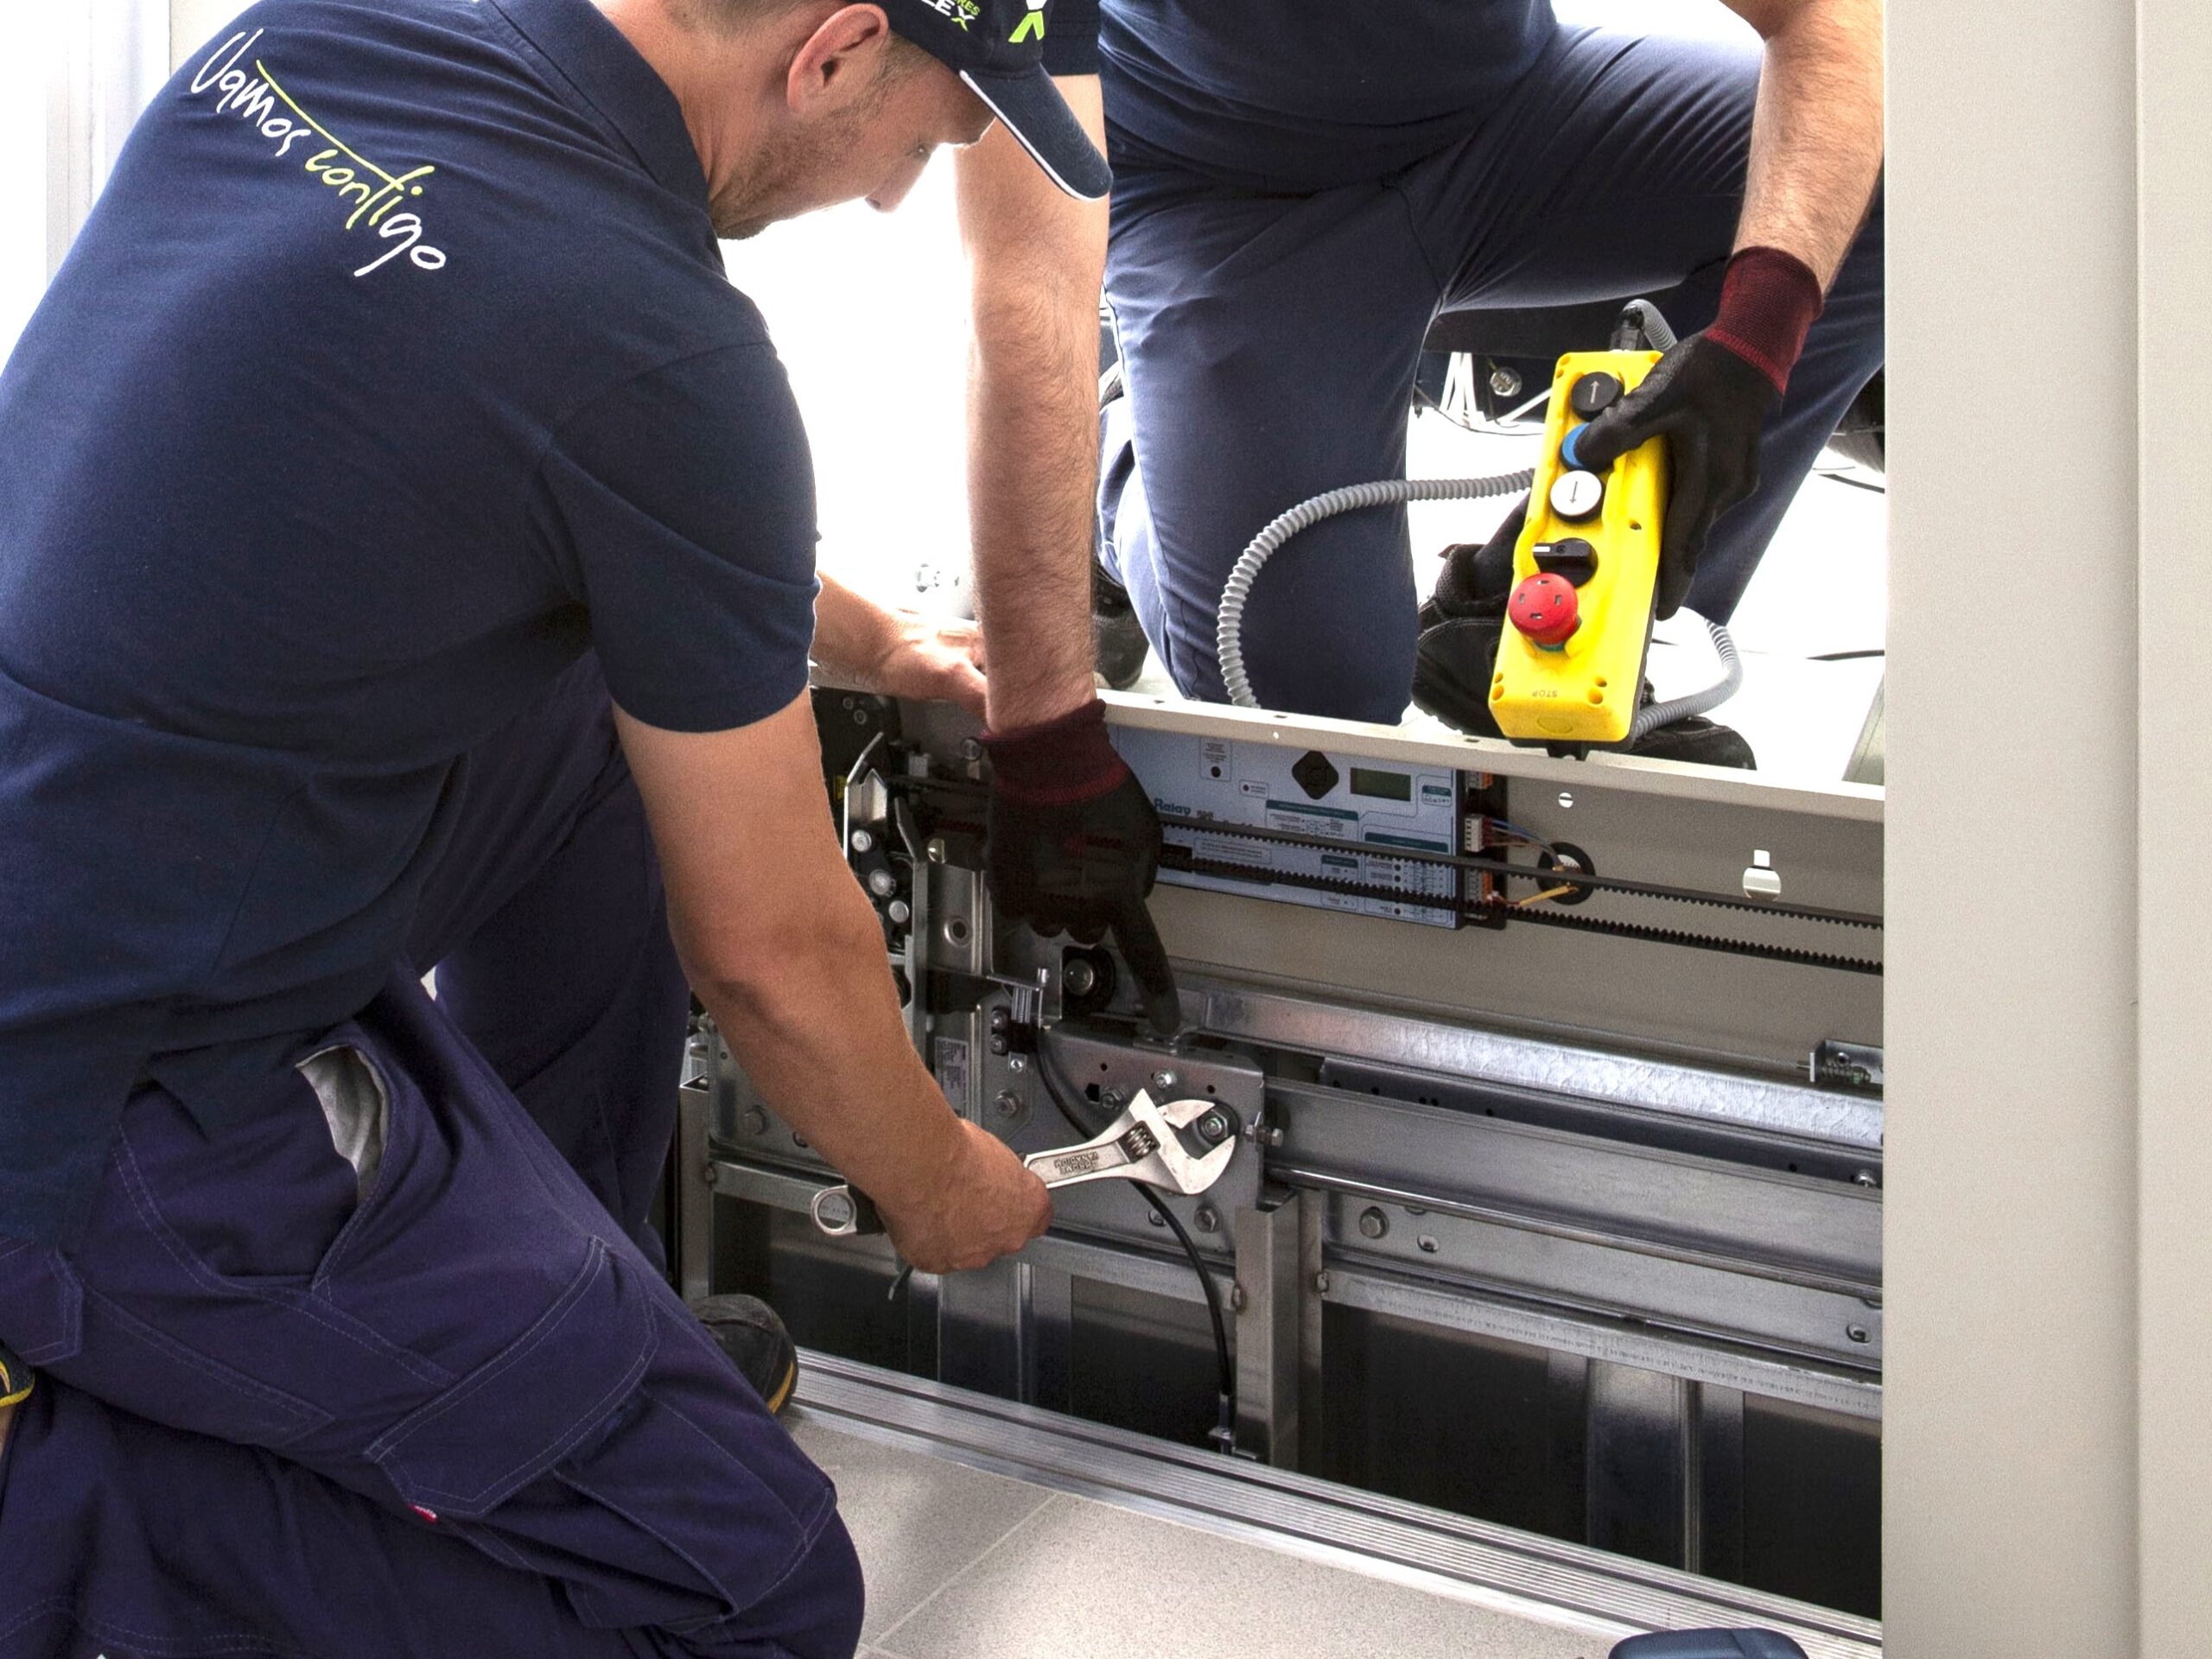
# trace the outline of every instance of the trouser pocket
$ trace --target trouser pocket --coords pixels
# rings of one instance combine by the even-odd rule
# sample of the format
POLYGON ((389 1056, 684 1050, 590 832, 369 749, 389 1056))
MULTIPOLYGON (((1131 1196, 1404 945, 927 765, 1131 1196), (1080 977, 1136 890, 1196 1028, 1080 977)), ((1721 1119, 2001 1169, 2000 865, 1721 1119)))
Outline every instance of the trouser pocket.
POLYGON ((602 1435, 645 1373, 658 1345, 652 1306, 632 1265, 615 1259, 602 1240, 588 1240, 583 1265, 551 1306, 512 1343, 405 1418, 365 1449, 405 1503, 438 1517, 481 1519, 586 1441, 602 1435))

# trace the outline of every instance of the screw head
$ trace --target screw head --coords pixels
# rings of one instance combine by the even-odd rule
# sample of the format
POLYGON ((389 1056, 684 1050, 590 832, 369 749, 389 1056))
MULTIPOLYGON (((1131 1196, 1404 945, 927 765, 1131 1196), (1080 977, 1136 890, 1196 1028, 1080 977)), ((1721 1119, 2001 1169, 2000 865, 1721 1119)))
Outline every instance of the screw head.
POLYGON ((1561 810, 1571 810, 1574 804, 1574 798, 1571 791, 1561 791, 1558 798, 1558 804, 1561 810))
POLYGON ((701 1178, 703 1184, 709 1187, 717 1185, 720 1180, 719 1166, 709 1161, 702 1169, 701 1178))
POLYGON ((895 893, 897 886, 896 876, 889 869, 877 869, 870 874, 868 881, 868 890, 878 898, 887 898, 895 893))
POLYGON ((1363 1211, 1358 1218, 1358 1228, 1363 1236, 1370 1239, 1380 1239, 1388 1233, 1388 1218, 1381 1209, 1370 1206, 1363 1211))
POLYGON ((1101 1091, 1100 1101, 1101 1105, 1117 1111, 1127 1103, 1127 1094, 1119 1088, 1109 1087, 1101 1091))
POLYGON ((1173 1091, 1179 1082, 1178 1075, 1172 1071, 1164 1069, 1154 1071, 1149 1081, 1154 1091, 1164 1096, 1173 1091))
POLYGON ((911 907, 905 899, 893 899, 887 908, 887 915, 894 925, 904 925, 911 920, 912 915, 911 907))
POLYGON ((1200 1205, 1195 1212, 1194 1219, 1200 1231, 1210 1234, 1218 1232, 1221 1224, 1219 1214, 1211 1205, 1200 1205))
POLYGON ((1331 1287, 1330 1274, 1324 1271, 1316 1274, 1313 1281, 1313 1288, 1318 1294, 1326 1294, 1331 1287))
POLYGON ((1509 397, 1517 395, 1523 386, 1521 376, 1510 368, 1501 366, 1494 369, 1488 382, 1494 395, 1502 397, 1509 397))
POLYGON ((942 838, 932 838, 925 845, 925 858, 929 863, 939 865, 945 863, 948 854, 946 844, 942 838))
POLYGON ((1440 1247, 1438 1241, 1434 1236, 1424 1234, 1419 1236, 1417 1240, 1418 1247, 1421 1252, 1430 1254, 1437 1253, 1440 1247))
POLYGON ((1853 1175, 1853 1182, 1861 1187, 1874 1188, 1879 1185, 1878 1179, 1872 1171, 1861 1169, 1853 1175))
POLYGON ((1028 1062, 1027 1057, 1020 1054, 1013 1054, 1007 1057, 1007 1069, 1012 1072, 1018 1074, 1027 1071, 1028 1062))
POLYGON ((982 745, 977 738, 969 737, 963 740, 960 746, 960 752, 963 760, 972 763, 981 760, 983 753, 982 745))
POLYGON ((747 1134, 756 1136, 766 1134, 769 1126, 766 1114, 760 1109, 756 1108, 749 1109, 744 1114, 743 1125, 747 1134))
POLYGON ((1064 988, 1065 991, 1077 996, 1087 995, 1094 989, 1096 982, 1096 970, 1090 962, 1079 958, 1068 963, 1064 974, 1064 988))
POLYGON ((1021 1098, 1009 1090, 1002 1090, 995 1097, 994 1107, 1000 1118, 1010 1120, 1019 1116, 1022 1109, 1021 1098))
POLYGON ((1853 1324, 1847 1327, 1846 1334, 1849 1340, 1855 1344, 1866 1344, 1871 1341, 1871 1334, 1867 1327, 1853 1324))
POLYGON ((856 854, 865 854, 872 850, 874 844, 874 837, 870 832, 863 829, 853 831, 849 840, 850 849, 856 854))
POLYGON ((1240 1313, 1245 1310, 1248 1301, 1247 1291, 1241 1283, 1232 1285, 1230 1292, 1230 1301, 1233 1310, 1240 1313))
POLYGON ((1211 1111, 1199 1120, 1196 1128, 1201 1138, 1216 1144, 1229 1134, 1229 1125, 1225 1116, 1218 1111, 1211 1111))

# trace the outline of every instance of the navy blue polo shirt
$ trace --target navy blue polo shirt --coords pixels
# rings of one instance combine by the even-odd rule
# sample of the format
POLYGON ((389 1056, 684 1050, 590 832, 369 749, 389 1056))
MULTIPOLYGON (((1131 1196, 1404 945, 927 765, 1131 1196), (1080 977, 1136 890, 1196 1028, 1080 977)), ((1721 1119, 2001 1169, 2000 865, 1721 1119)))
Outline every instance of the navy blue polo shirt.
POLYGON ((223 32, 157 97, 0 380, 0 1234, 54 1237, 90 1194, 134 1078, 188 1072, 212 1055, 292 1044, 359 1011, 401 951, 423 874, 441 844, 456 758, 515 715, 588 648, 626 711, 660 728, 711 731, 753 722, 802 694, 813 623, 815 516, 810 458, 794 403, 757 310, 725 280, 700 165, 669 88, 587 0, 270 0, 223 32))
POLYGON ((1116 164, 1173 164, 1240 188, 1304 193, 1376 179, 1424 157, 1471 131, 1535 63, 1557 31, 1551 0, 1387 0, 1359 5, 1339 0, 1055 0, 1046 41, 1047 65, 1056 74, 1099 73, 1116 164))

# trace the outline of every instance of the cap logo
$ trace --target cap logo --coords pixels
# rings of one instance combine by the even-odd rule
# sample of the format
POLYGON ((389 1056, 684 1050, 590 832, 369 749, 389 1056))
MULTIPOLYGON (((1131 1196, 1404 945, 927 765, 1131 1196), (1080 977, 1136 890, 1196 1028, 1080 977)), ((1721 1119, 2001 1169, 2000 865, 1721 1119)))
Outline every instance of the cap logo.
POLYGON ((965 33, 980 12, 976 0, 920 0, 920 3, 953 22, 965 33))
POLYGON ((1041 42, 1046 34, 1045 10, 1048 0, 1026 0, 1027 12, 1009 37, 1009 43, 1019 44, 1026 39, 1033 38, 1041 42))

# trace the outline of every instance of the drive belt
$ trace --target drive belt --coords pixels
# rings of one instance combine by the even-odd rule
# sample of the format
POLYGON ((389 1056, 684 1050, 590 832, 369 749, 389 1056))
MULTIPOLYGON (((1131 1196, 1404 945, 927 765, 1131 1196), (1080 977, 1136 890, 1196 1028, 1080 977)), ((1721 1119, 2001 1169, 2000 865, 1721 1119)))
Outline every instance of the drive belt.
MULTIPOLYGON (((1581 915, 1557 906, 1524 906, 1500 891, 1475 896, 1426 893, 1345 876, 1267 868, 1187 852, 1174 868, 1192 874, 1246 884, 1269 884, 1456 914, 1465 920, 1490 924, 1504 919, 1851 972, 1881 975, 1883 964, 1875 957, 1665 926, 1611 917, 1581 915)), ((1880 931, 1881 918, 1866 913, 1774 902, 1509 861, 1502 857, 1436 853, 1230 824, 1162 813, 1162 829, 1268 845, 1303 848, 1453 870, 1502 882, 1576 887, 1593 894, 1611 894, 1764 918, 1795 920, 1863 931, 1880 931)))

